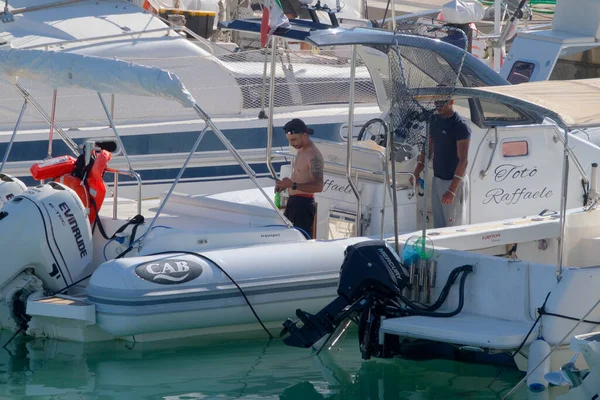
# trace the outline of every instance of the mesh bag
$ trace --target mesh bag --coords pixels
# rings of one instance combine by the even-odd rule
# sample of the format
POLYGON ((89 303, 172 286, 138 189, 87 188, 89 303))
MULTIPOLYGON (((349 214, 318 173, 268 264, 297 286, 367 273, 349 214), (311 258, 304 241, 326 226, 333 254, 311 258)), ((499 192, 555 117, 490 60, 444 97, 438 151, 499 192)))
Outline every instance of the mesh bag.
POLYGON ((391 101, 389 116, 390 131, 394 133, 394 141, 416 145, 421 149, 426 142, 427 133, 426 127, 435 113, 436 106, 447 103, 452 97, 454 90, 460 83, 460 76, 466 54, 466 50, 449 58, 441 56, 439 40, 451 44, 462 43, 466 47, 466 36, 462 30, 448 27, 430 25, 405 23, 398 25, 396 32, 396 45, 390 46, 387 52, 390 66, 389 87, 389 97, 391 101), (417 47, 402 45, 406 40, 408 36, 418 36, 424 38, 417 47))

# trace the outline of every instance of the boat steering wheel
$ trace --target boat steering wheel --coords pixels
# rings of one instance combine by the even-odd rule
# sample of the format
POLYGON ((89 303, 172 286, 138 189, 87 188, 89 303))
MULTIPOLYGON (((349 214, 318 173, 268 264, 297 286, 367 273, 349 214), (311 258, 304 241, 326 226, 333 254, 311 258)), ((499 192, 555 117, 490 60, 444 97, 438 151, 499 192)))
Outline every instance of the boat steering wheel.
POLYGON ((373 140, 379 145, 384 147, 387 145, 387 141, 389 130, 387 123, 383 119, 379 118, 373 118, 364 124, 359 132, 357 140, 360 141, 373 140))
MULTIPOLYGON (((388 125, 382 118, 373 118, 365 123, 359 132, 357 140, 362 141, 373 140, 379 145, 385 147, 387 146, 388 135, 389 131, 388 125)), ((397 162, 403 162, 408 161, 416 156, 415 151, 412 145, 405 143, 397 143, 395 145, 395 158, 397 162)))

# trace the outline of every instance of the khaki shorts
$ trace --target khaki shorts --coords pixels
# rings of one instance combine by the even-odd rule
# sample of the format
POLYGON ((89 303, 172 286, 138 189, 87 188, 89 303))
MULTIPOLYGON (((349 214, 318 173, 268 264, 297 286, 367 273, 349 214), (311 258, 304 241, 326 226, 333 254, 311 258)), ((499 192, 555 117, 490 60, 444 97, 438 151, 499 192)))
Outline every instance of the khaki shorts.
POLYGON ((433 176, 432 185, 432 192, 431 196, 432 202, 432 209, 435 229, 450 226, 457 226, 467 224, 467 217, 468 181, 468 176, 465 175, 461 184, 457 190, 453 203, 449 205, 442 204, 442 198, 444 194, 450 187, 452 180, 443 180, 433 176))

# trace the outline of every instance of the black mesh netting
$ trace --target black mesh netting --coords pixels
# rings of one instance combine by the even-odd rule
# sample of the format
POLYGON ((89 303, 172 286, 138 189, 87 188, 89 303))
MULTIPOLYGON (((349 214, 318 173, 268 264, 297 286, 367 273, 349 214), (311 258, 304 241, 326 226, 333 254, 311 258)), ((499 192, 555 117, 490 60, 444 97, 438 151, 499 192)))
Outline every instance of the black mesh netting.
POLYGON ((442 26, 427 25, 419 23, 404 23, 398 25, 396 31, 396 45, 390 46, 387 52, 390 68, 388 95, 391 100, 391 105, 388 119, 390 131, 394 133, 394 141, 414 145, 421 148, 425 142, 427 124, 433 116, 437 105, 446 103, 451 99, 458 84, 466 52, 462 52, 458 60, 455 55, 451 58, 445 57, 439 42, 444 42, 461 47, 465 50, 467 41, 464 32, 459 29, 442 26), (426 39, 420 41, 419 46, 402 45, 407 42, 407 36, 418 36, 426 39))

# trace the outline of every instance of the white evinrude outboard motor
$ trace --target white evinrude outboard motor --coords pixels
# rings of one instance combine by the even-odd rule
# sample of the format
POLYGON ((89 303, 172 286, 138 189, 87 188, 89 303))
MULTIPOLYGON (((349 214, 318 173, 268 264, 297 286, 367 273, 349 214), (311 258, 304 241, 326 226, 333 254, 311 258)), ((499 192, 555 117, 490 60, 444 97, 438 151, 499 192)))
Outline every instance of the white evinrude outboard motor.
POLYGON ((42 281, 45 289, 50 292, 57 292, 81 278, 81 273, 92 259, 92 231, 82 203, 74 191, 59 183, 51 182, 44 185, 33 187, 18 195, 4 205, 0 211, 0 254, 2 254, 2 265, 0 269, 0 287, 4 293, 6 286, 26 269, 42 281))
POLYGON ((0 173, 0 208, 4 206, 8 202, 17 195, 22 193, 27 190, 27 186, 21 181, 13 176, 4 173, 0 173))

